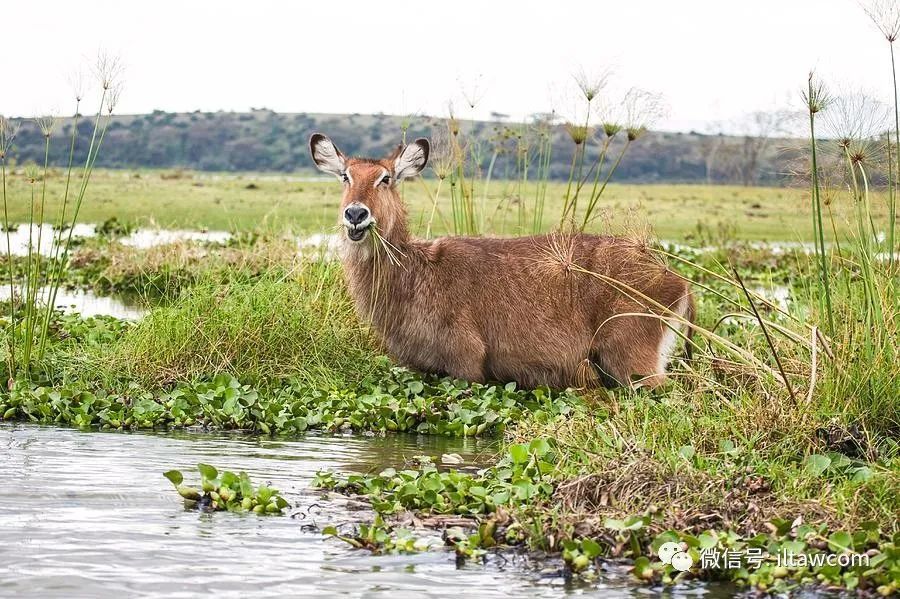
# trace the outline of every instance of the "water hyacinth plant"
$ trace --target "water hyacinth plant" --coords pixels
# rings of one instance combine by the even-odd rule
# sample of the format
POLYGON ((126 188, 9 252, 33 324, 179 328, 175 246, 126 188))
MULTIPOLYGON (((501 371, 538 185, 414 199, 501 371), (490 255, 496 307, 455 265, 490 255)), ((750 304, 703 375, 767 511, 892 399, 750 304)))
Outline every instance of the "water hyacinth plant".
POLYGON ((252 512, 259 515, 282 514, 283 510, 289 507, 289 503, 281 496, 278 490, 265 485, 254 486, 245 471, 238 474, 227 471, 220 472, 211 465, 201 463, 196 466, 201 476, 201 489, 185 485, 183 474, 177 470, 169 470, 163 474, 174 486, 184 500, 187 507, 211 511, 252 512))
MULTIPOLYGON (((224 375, 191 384, 182 383, 169 390, 144 391, 132 383, 124 393, 94 392, 79 385, 56 388, 17 381, 0 402, 1 420, 20 419, 38 423, 52 423, 108 429, 135 430, 202 425, 209 429, 251 431, 265 434, 294 435, 317 429, 329 432, 407 432, 457 437, 498 435, 527 412, 551 417, 570 413, 580 403, 574 393, 560 393, 542 389, 518 392, 513 385, 480 385, 445 379, 423 378, 405 369, 393 368, 365 381, 356 389, 316 388, 295 379, 257 387, 242 383, 233 377, 224 375)), ((122 331, 106 331, 106 338, 118 336, 122 331)), ((92 323, 98 327, 110 321, 103 319, 92 323)))

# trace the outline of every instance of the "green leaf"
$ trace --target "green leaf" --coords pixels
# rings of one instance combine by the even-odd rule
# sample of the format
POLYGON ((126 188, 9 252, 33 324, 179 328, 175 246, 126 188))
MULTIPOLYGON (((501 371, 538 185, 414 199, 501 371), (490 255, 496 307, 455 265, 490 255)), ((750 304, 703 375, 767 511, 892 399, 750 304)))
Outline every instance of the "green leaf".
POLYGON ((798 555, 803 552, 806 548, 806 543, 802 541, 796 540, 786 540, 781 545, 781 552, 789 554, 798 555))
POLYGON ((519 464, 527 462, 528 458, 528 451, 527 447, 523 444, 515 444, 509 447, 509 453, 514 463, 519 464))
POLYGON ((862 466, 854 469, 854 473, 852 477, 852 482, 860 483, 870 481, 874 475, 873 471, 869 467, 865 466, 862 466))
POLYGON ((633 574, 639 578, 644 578, 646 572, 651 569, 651 564, 649 558, 642 556, 634 560, 633 574))
POLYGON ((243 497, 251 497, 253 494, 253 487, 248 475, 244 472, 241 472, 239 476, 240 476, 240 492, 243 497))
POLYGON ((192 501, 199 501, 202 495, 201 495, 200 491, 194 488, 183 485, 177 485, 176 489, 181 496, 186 499, 192 501))
POLYGON ((826 455, 831 459, 831 468, 844 468, 848 466, 852 463, 850 459, 846 456, 840 453, 834 452, 830 452, 826 455))
POLYGON ((514 486, 519 490, 517 494, 520 500, 526 501, 532 498, 535 494, 535 485, 529 482, 524 480, 517 481, 514 486))
POLYGON ((509 491, 500 491, 492 494, 492 500, 495 505, 505 505, 509 500, 509 491))
POLYGON ((679 454, 688 461, 692 460, 695 455, 695 448, 691 445, 683 445, 678 451, 679 454))
POLYGON ((328 536, 338 536, 338 531, 335 526, 327 526, 322 529, 322 534, 328 536))
POLYGON ((625 529, 630 530, 639 530, 644 527, 647 522, 643 516, 632 516, 625 520, 625 529))
POLYGON ((181 472, 177 470, 171 470, 164 473, 163 476, 167 478, 171 483, 177 487, 179 485, 183 482, 183 476, 181 472))
POLYGON ((680 540, 678 533, 672 530, 668 530, 661 533, 655 537, 651 544, 651 548, 654 553, 658 553, 660 547, 667 542, 679 542, 680 540))
POLYGON ((806 472, 813 476, 817 477, 824 473, 831 464, 831 460, 828 456, 820 454, 810 454, 804 461, 804 467, 806 472))
POLYGON ((621 520, 610 518, 606 518, 604 521, 604 527, 612 530, 619 531, 624 530, 626 527, 625 523, 621 520))
POLYGON ((718 545, 718 537, 714 533, 710 532, 702 532, 698 537, 700 549, 712 549, 718 545))
POLYGON ((842 531, 838 531, 829 536, 828 541, 829 548, 835 553, 842 553, 853 549, 853 541, 852 537, 849 533, 842 531))
POLYGON ((601 546, 594 540, 589 538, 584 538, 586 539, 582 539, 582 548, 585 554, 591 559, 598 557, 602 552, 601 546))
POLYGON ((548 441, 544 438, 540 438, 532 441, 529 446, 529 451, 539 457, 545 456, 550 450, 550 445, 548 441))
POLYGON ((270 499, 274 496, 275 490, 265 485, 260 485, 257 490, 257 497, 260 502, 264 504, 268 504, 270 499))
POLYGON ((211 480, 215 479, 218 475, 218 471, 213 466, 205 464, 200 463, 197 467, 202 477, 206 479, 211 480))

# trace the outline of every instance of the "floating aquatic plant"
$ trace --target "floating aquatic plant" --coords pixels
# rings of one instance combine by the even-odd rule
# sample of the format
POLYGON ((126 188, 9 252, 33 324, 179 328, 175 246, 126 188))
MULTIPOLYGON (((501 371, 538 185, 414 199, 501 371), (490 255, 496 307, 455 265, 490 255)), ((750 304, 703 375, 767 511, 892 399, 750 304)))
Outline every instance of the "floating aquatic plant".
POLYGON ((183 474, 177 470, 170 470, 163 474, 174 485, 180 496, 184 498, 186 506, 211 511, 252 512, 258 514, 281 514, 289 505, 277 489, 264 485, 254 486, 246 472, 235 473, 228 471, 219 472, 212 466, 200 463, 197 467, 201 477, 200 489, 185 485, 183 474))

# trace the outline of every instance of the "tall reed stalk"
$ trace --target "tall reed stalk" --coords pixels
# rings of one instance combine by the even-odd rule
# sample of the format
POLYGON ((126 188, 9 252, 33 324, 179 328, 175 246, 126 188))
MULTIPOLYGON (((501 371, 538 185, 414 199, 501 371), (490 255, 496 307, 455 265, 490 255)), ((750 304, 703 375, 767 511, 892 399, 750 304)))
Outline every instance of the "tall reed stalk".
POLYGON ((811 73, 808 80, 808 86, 804 96, 808 110, 810 134, 811 180, 811 192, 813 203, 813 230, 819 277, 823 292, 825 313, 828 319, 828 334, 834 334, 834 318, 824 233, 817 147, 817 142, 815 124, 815 118, 819 111, 826 107, 828 99, 824 87, 815 80, 811 73))
POLYGON ((17 128, 13 127, 4 117, 0 116, 0 194, 2 194, 3 212, 3 227, 6 237, 6 252, 9 287, 9 319, 6 338, 7 346, 7 364, 10 375, 16 371, 15 352, 15 292, 13 258, 11 246, 7 190, 7 154, 16 135, 17 128))
POLYGON ((550 165, 552 154, 552 131, 550 123, 542 123, 537 126, 538 143, 537 148, 537 159, 538 165, 536 179, 532 227, 531 234, 536 234, 542 231, 547 188, 550 176, 550 165))
POLYGON ((47 116, 37 120, 45 141, 45 146, 43 166, 40 176, 41 182, 40 199, 37 212, 37 221, 35 221, 35 205, 37 196, 35 188, 38 176, 37 172, 33 172, 30 178, 31 186, 31 204, 30 208, 28 256, 26 269, 25 326, 25 333, 23 356, 23 364, 26 370, 30 368, 39 307, 38 303, 42 280, 42 258, 41 251, 48 178, 49 174, 49 155, 53 125, 53 119, 47 116), (37 241, 33 244, 33 235, 35 227, 37 228, 37 241))
MULTIPOLYGON (((894 176, 890 176, 894 170, 894 161, 889 158, 888 170, 889 176, 889 202, 887 243, 889 256, 889 266, 892 270, 896 260, 897 246, 895 240, 896 210, 896 202, 900 180, 900 104, 898 104, 898 85, 893 41, 896 38, 890 38, 890 48, 892 75, 895 134, 895 149, 897 169, 894 176)), ((890 139, 888 139, 888 148, 890 153, 890 139)))
POLYGON ((878 141, 883 135, 885 114, 880 103, 862 94, 831 98, 822 84, 810 76, 803 94, 809 114, 812 208, 812 222, 816 248, 815 262, 822 296, 820 321, 825 321, 835 357, 825 362, 825 371, 819 378, 821 401, 832 413, 843 414, 846 422, 860 423, 888 431, 897 431, 897 364, 900 359, 897 343, 900 296, 891 258, 882 259, 880 230, 885 230, 890 239, 890 227, 872 207, 872 165, 881 163, 879 152, 888 153, 888 218, 892 220, 891 205, 896 199, 899 174, 893 171, 896 148, 885 147, 878 141), (835 228, 832 205, 841 195, 849 200, 850 232, 842 239, 835 228), (843 177, 845 194, 832 194, 823 202, 823 170, 831 166, 843 177), (824 243, 823 203, 827 205, 832 223, 834 257, 824 243), (820 142, 817 136, 817 115, 823 110, 831 141, 820 142), (833 146, 835 162, 823 164, 818 148, 826 143, 833 146))
MULTIPOLYGON (((487 231, 495 214, 515 210, 518 232, 541 233, 544 228, 546 199, 551 172, 554 138, 559 136, 559 129, 554 126, 556 113, 536 118, 530 125, 523 122, 505 128, 488 143, 480 138, 474 121, 459 122, 451 107, 447 124, 447 151, 434 153, 448 156, 435 171, 442 183, 446 178, 451 210, 451 231, 457 235, 478 235, 487 231), (488 198, 496 177, 500 158, 507 155, 511 156, 501 176, 512 180, 513 186, 489 215, 488 198), (512 141, 512 149, 503 145, 512 141)), ((606 138, 593 137, 594 125, 592 121, 599 95, 606 82, 606 72, 591 78, 579 73, 574 78, 580 93, 575 112, 564 119, 562 127, 572 143, 572 152, 558 226, 584 232, 595 219, 599 202, 633 143, 646 133, 651 123, 662 114, 660 96, 632 87, 620 102, 606 102, 620 108, 621 116, 602 115, 599 126, 606 138), (614 145, 622 131, 626 137, 620 147, 614 145)), ((430 237, 435 217, 439 212, 436 196, 428 191, 433 201, 426 231, 430 237)), ((507 218, 502 218, 494 233, 503 234, 507 218)))
POLYGON ((900 192, 900 104, 898 104, 898 90, 897 73, 894 44, 900 35, 900 5, 894 0, 872 0, 862 4, 864 10, 889 44, 893 93, 894 123, 894 152, 890 152, 890 134, 888 138, 889 157, 888 164, 888 221, 886 240, 888 252, 888 267, 892 271, 896 263, 896 255, 897 249, 895 233, 896 225, 896 207, 897 197, 900 192))
POLYGON ((119 96, 119 89, 115 81, 119 71, 119 61, 102 56, 96 65, 102 91, 83 168, 80 175, 76 175, 74 167, 78 136, 79 111, 81 103, 81 92, 76 90, 76 104, 69 141, 65 181, 58 214, 50 222, 54 228, 45 261, 42 251, 45 245, 44 233, 49 190, 51 138, 55 122, 51 117, 41 117, 36 120, 45 140, 43 165, 40 171, 35 167, 28 168, 26 175, 30 183, 30 200, 28 230, 28 242, 25 259, 24 279, 21 283, 24 293, 21 318, 17 317, 16 306, 14 268, 7 196, 6 142, 0 157, 0 169, 4 210, 4 228, 6 232, 10 291, 10 321, 7 333, 9 377, 13 378, 19 375, 29 376, 33 363, 42 361, 45 353, 57 295, 70 254, 74 231, 100 149, 119 96), (73 178, 78 180, 74 194, 72 190, 73 178), (71 215, 68 211, 71 203, 75 203, 71 215), (19 343, 22 348, 21 357, 17 355, 19 343))

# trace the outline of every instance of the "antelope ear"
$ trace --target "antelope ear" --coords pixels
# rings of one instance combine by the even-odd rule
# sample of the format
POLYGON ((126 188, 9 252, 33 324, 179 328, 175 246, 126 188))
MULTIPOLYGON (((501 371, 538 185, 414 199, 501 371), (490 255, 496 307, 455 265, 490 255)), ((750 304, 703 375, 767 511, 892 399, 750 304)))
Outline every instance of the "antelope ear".
POLYGON ((319 133, 315 133, 310 137, 309 144, 310 155, 318 169, 324 172, 339 176, 344 172, 346 165, 346 161, 344 156, 331 140, 325 135, 319 133))
POLYGON ((419 138, 405 147, 394 160, 394 175, 397 180, 403 179, 415 176, 421 172, 425 167, 429 157, 430 145, 427 139, 423 138, 419 138))

